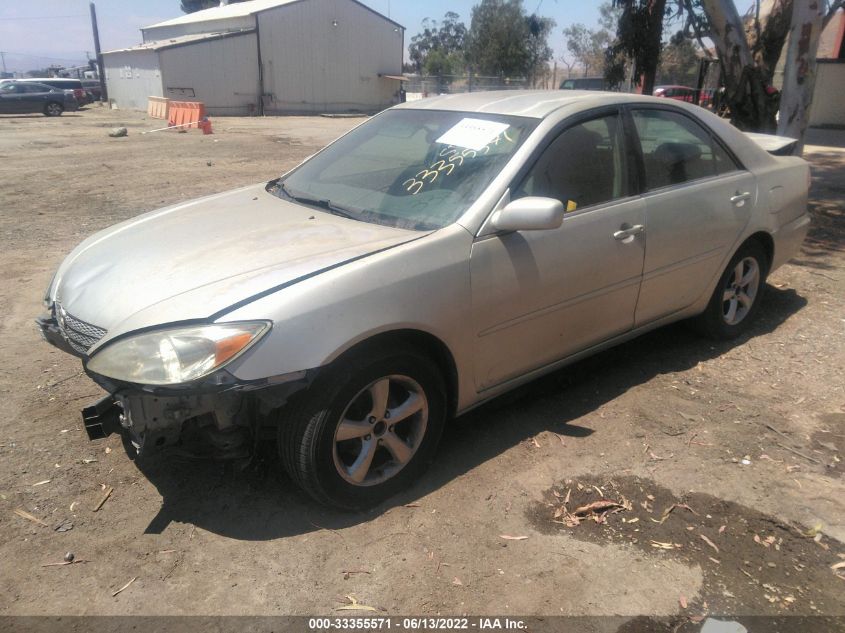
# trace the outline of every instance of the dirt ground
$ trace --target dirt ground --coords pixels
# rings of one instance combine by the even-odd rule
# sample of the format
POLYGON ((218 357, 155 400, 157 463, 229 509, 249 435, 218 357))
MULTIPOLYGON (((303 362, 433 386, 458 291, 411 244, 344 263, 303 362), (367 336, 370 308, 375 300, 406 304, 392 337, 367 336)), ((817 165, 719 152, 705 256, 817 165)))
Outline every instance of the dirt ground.
POLYGON ((211 137, 198 132, 141 134, 162 124, 142 114, 91 109, 53 119, 38 116, 0 117, 0 519, 0 614, 337 614, 349 597, 389 614, 641 615, 619 630, 650 631, 650 616, 691 623, 708 614, 845 616, 845 571, 830 568, 845 558, 845 245, 845 132, 813 131, 806 154, 814 164, 813 228, 800 256, 771 276, 760 320, 748 336, 730 345, 697 339, 682 326, 667 327, 547 377, 455 421, 446 432, 436 465, 412 491, 367 514, 340 514, 314 505, 282 473, 271 447, 257 466, 244 471, 219 463, 155 460, 142 471, 126 457, 116 436, 91 444, 80 424, 79 409, 101 393, 81 372, 79 362, 41 342, 32 321, 41 311, 41 296, 60 260, 84 237, 101 228, 171 202, 270 179, 357 123, 358 119, 304 118, 218 118, 211 137), (605 498, 621 503, 612 512, 572 519, 579 507, 605 498), (121 124, 130 130, 126 138, 108 138, 107 131, 121 124), (68 551, 84 562, 57 567, 68 551), (99 511, 94 511, 107 488, 114 489, 99 511))

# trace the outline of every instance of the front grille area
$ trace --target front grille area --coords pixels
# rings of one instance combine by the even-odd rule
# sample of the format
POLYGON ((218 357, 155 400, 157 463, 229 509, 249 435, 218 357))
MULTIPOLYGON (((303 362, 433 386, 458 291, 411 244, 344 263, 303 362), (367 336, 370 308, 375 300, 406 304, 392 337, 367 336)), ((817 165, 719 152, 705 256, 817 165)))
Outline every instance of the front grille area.
POLYGON ((73 349, 81 354, 87 354, 88 350, 104 336, 106 335, 107 331, 77 318, 68 313, 58 302, 55 306, 55 315, 60 331, 73 349))

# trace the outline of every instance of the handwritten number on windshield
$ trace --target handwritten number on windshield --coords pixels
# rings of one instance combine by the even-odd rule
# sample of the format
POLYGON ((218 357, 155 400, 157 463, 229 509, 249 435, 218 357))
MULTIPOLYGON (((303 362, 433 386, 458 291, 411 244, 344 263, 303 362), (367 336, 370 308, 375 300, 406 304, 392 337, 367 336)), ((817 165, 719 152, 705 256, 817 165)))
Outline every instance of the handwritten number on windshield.
POLYGON ((421 191, 427 183, 434 183, 441 172, 446 172, 444 176, 450 176, 456 168, 462 166, 465 159, 471 159, 480 154, 485 155, 489 154, 491 146, 496 146, 503 140, 513 143, 506 129, 492 141, 479 150, 465 149, 461 151, 453 146, 447 146, 439 152, 440 159, 431 164, 428 168, 422 170, 413 177, 403 182, 403 186, 408 193, 415 195, 421 191))

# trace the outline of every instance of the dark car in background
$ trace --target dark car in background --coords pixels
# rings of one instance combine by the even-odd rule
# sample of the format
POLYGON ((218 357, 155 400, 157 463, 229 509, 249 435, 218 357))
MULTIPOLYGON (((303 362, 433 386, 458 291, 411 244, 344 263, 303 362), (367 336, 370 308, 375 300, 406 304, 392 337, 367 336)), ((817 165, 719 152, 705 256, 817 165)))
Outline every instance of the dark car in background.
POLYGON ((602 91, 606 89, 605 85, 605 81, 603 77, 582 77, 578 78, 573 78, 565 79, 560 85, 560 89, 565 90, 591 90, 602 91))
POLYGON ((61 90, 71 90, 78 104, 81 105, 88 103, 86 92, 81 80, 77 79, 67 78, 48 77, 46 78, 26 78, 15 81, 43 84, 61 90))
POLYGON ((65 111, 73 111, 78 109, 78 104, 74 95, 73 91, 53 87, 48 85, 26 81, 16 81, 4 81, 0 86, 0 114, 16 114, 40 112, 47 116, 59 116, 65 111))

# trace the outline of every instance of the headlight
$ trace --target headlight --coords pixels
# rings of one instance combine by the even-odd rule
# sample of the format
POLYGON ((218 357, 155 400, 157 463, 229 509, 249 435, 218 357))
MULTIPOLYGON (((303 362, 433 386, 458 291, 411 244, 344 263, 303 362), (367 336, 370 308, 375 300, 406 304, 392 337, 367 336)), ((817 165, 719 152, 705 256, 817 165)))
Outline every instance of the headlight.
POLYGON ((59 270, 56 270, 51 278, 44 295, 42 302, 45 308, 50 308, 52 304, 51 296, 51 292, 57 275, 59 270))
POLYGON ((190 326, 154 331, 128 338, 107 346, 94 355, 87 366, 90 371, 108 377, 127 382, 150 385, 171 385, 192 381, 207 375, 241 354, 271 328, 269 322, 242 322, 208 325, 190 326))

